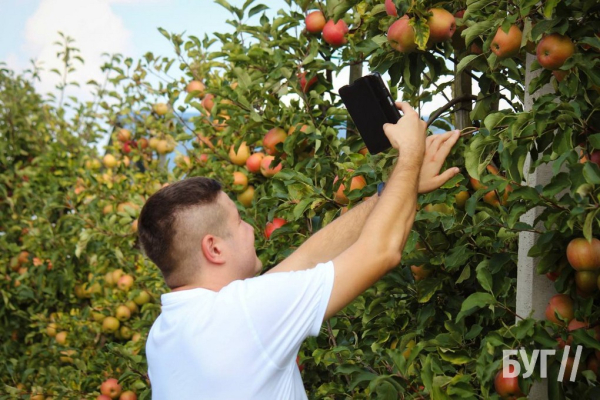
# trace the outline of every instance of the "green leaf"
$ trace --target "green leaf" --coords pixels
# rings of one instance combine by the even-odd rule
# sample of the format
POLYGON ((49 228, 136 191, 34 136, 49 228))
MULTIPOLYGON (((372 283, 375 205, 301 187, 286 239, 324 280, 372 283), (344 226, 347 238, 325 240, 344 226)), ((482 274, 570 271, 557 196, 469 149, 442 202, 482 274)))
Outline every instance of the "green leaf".
POLYGON ((456 365, 464 365, 472 360, 472 356, 467 353, 467 352, 463 350, 453 351, 449 349, 444 349, 438 348, 438 353, 442 359, 456 365))
POLYGON ((160 33, 165 37, 170 40, 171 37, 169 33, 164 29, 159 27, 160 28, 157 28, 160 33))
POLYGON ((448 270, 452 270, 457 268, 465 264, 475 253, 468 248, 470 247, 466 245, 462 245, 453 247, 448 255, 445 259, 445 263, 448 270))
POLYGON ((592 162, 586 162, 583 169, 583 175, 587 182, 591 184, 600 184, 600 167, 594 163, 592 162))
POLYGON ((442 280, 437 277, 429 277, 419 282, 418 287, 418 303, 424 303, 428 302, 435 293, 442 288, 443 284, 442 280))
POLYGON ((560 0, 545 0, 543 4, 544 4, 543 11, 544 17, 549 20, 552 16, 553 12, 560 0))
POLYGON ((487 116, 484 120, 484 126, 490 131, 491 131, 503 120, 506 115, 505 113, 499 112, 497 113, 493 113, 487 116))
POLYGON ((430 34, 429 27, 425 19, 417 19, 413 17, 410 19, 409 24, 414 29, 415 33, 415 42, 420 50, 426 50, 430 34))
POLYGON ((465 43, 468 47, 474 39, 480 35, 492 29, 496 24, 496 19, 491 19, 489 20, 485 20, 481 22, 477 23, 466 29, 461 33, 461 36, 465 37, 465 43))
POLYGON ((465 56, 461 59, 457 67, 457 73, 459 73, 472 61, 476 58, 480 56, 479 55, 473 54, 465 56))
POLYGON ((492 275, 489 270, 489 260, 484 260, 476 267, 477 275, 477 279, 480 284, 482 288, 491 293, 493 292, 493 280, 492 275))
POLYGON ((456 284, 459 284, 470 278, 471 271, 471 267, 468 265, 466 265, 458 279, 457 278, 456 284))
POLYGON ((584 237, 589 241, 587 242, 591 242, 593 237, 593 233, 592 231, 593 225, 596 219, 596 216, 600 210, 600 209, 595 209, 595 210, 587 215, 584 223, 583 230, 584 237))
POLYGON ((596 149, 600 149, 600 133, 596 133, 598 134, 594 134, 587 137, 588 141, 591 145, 592 147, 596 149))
POLYGON ((257 5, 251 9, 250 9, 248 13, 248 17, 251 17, 256 14, 260 13, 260 12, 268 9, 268 7, 266 5, 260 4, 258 5, 257 5))
POLYGON ((457 316, 456 321, 460 321, 464 317, 470 315, 478 309, 488 305, 495 304, 496 300, 490 293, 477 292, 472 294, 462 303, 461 310, 457 316))

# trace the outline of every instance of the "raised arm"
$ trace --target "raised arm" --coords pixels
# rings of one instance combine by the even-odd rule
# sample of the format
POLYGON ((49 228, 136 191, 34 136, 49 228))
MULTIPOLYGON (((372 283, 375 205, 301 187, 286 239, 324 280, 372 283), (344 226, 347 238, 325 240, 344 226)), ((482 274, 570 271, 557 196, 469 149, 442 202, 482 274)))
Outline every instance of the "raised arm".
MULTIPOLYGON (((371 198, 352 208, 346 213, 329 224, 313 235, 298 248, 294 253, 268 272, 283 272, 313 268, 316 264, 332 260, 355 243, 362 231, 367 218, 377 203, 378 196, 372 196, 371 198)), ((458 138, 454 130, 443 134, 429 135, 426 140, 426 150, 420 172, 418 194, 427 193, 438 188, 458 173, 458 168, 449 168, 440 174, 441 168, 458 138)))
MULTIPOLYGON (((418 182, 423 160, 426 154, 426 124, 407 103, 401 103, 400 107, 404 115, 397 124, 385 124, 384 129, 393 146, 401 152, 394 170, 387 183, 385 190, 367 219, 361 233, 355 243, 333 260, 335 275, 333 288, 325 316, 325 320, 334 315, 372 285, 389 271, 400 263, 402 252, 414 221, 416 210, 418 182)), ((454 132, 454 144, 459 134, 454 132)), ((444 145, 451 147, 450 142, 444 145)))

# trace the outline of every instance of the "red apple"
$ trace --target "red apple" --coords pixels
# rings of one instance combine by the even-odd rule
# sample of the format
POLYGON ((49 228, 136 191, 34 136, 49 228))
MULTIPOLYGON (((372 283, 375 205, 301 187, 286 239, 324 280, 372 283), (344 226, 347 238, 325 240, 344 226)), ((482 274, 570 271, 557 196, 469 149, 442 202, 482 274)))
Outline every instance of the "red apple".
POLYGON ((536 50, 537 59, 540 65, 545 68, 551 70, 555 70, 560 68, 564 64, 566 60, 574 54, 575 46, 569 37, 561 35, 557 33, 553 33, 544 37, 538 44, 536 50))
POLYGON ((553 76, 556 78, 557 82, 562 82, 564 79, 569 73, 569 71, 561 70, 556 70, 552 71, 553 76))
POLYGON ((122 142, 127 142, 130 140, 132 135, 130 130, 123 128, 122 128, 118 131, 117 135, 117 139, 122 142))
POLYGON ((113 378, 109 378, 101 384, 100 390, 101 394, 105 395, 113 399, 118 398, 121 393, 121 385, 119 384, 117 379, 113 378))
POLYGON ((385 3, 386 13, 391 16, 398 17, 398 12, 393 0, 385 0, 385 3))
POLYGON ((272 177, 278 172, 282 169, 282 164, 280 163, 276 166, 271 166, 272 161, 276 158, 274 156, 268 155, 270 156, 265 156, 262 160, 260 166, 260 170, 263 176, 268 177, 272 177))
POLYGON ((200 97, 204 94, 205 86, 202 82, 195 80, 191 80, 186 87, 186 91, 187 93, 191 93, 195 92, 196 97, 200 97))
POLYGON ((246 168, 247 168, 249 172, 256 173, 260 172, 260 167, 262 159, 265 157, 265 154, 261 152, 257 152, 249 156, 249 157, 246 161, 246 168))
POLYGON ((597 164, 600 168, 600 150, 594 150, 590 155, 590 161, 597 164))
POLYGON ((405 53, 412 52, 417 48, 417 44, 415 42, 415 33, 413 28, 409 24, 409 19, 408 15, 404 15, 403 17, 393 23, 389 28, 387 34, 387 38, 390 45, 394 50, 405 53))
POLYGON ((284 142, 287 137, 286 133, 283 129, 279 127, 275 127, 268 131, 265 135, 263 139, 263 145, 265 152, 269 155, 274 155, 278 154, 278 150, 276 149, 276 145, 284 142))
POLYGON ((202 105, 205 110, 210 113, 214 105, 214 95, 210 93, 207 93, 202 100, 202 105))
POLYGON ((235 191, 238 192, 242 192, 247 189, 248 183, 248 177, 243 173, 238 171, 234 171, 236 172, 233 172, 233 186, 235 191))
POLYGON ((584 238, 575 238, 570 241, 567 247, 567 258, 571 266, 578 271, 583 271, 587 270, 596 271, 600 268, 600 240, 593 238, 591 243, 584 238))
POLYGON ((498 371, 495 378, 494 383, 496 392, 501 398, 506 399, 516 399, 524 396, 520 389, 518 380, 518 376, 512 377, 505 376, 505 375, 514 373, 514 366, 509 365, 502 370, 498 371))
POLYGON ((347 43, 346 33, 347 34, 349 30, 347 25, 343 19, 339 19, 335 24, 333 20, 327 21, 324 27, 322 32, 324 41, 333 46, 338 47, 347 43))
POLYGON ((552 271, 554 272, 550 272, 546 273, 546 277, 552 281, 555 282, 558 278, 560 275, 560 273, 556 271, 552 271))
POLYGON ((305 21, 307 31, 311 33, 320 33, 323 29, 326 23, 325 17, 321 11, 313 11, 306 16, 305 21))
POLYGON ((272 222, 267 222, 264 233, 266 238, 269 239, 274 230, 278 229, 286 223, 286 220, 279 218, 275 217, 272 222))
POLYGON ((300 363, 300 359, 298 355, 296 361, 296 362, 300 372, 302 372, 304 370, 304 366, 301 364, 300 363))
POLYGON ((568 295, 564 294, 557 294, 550 299, 547 307, 545 313, 546 319, 557 324, 561 325, 565 325, 565 323, 557 318, 555 314, 561 315, 561 318, 569 322, 574 318, 573 301, 568 295))
POLYGON ((126 143, 122 143, 122 152, 126 154, 129 154, 131 151, 131 147, 130 142, 124 142, 126 143))
POLYGON ((300 78, 300 84, 301 90, 305 93, 307 93, 312 86, 318 81, 317 76, 312 77, 307 83, 306 76, 306 72, 298 73, 298 77, 300 78))
POLYGON ((117 283, 117 287, 122 290, 125 291, 129 291, 133 285, 134 281, 134 278, 130 275, 123 275, 118 279, 117 283))
POLYGON ((448 40, 452 37, 456 29, 456 24, 454 15, 446 10, 441 8, 433 8, 429 10, 432 14, 427 21, 430 30, 430 34, 428 43, 436 43, 448 40))
POLYGON ((143 150, 147 148, 149 145, 149 140, 143 137, 139 139, 137 143, 139 148, 143 150))
POLYGON ((108 396, 104 395, 100 394, 102 395, 97 396, 96 399, 97 400, 110 400, 112 399, 108 396))
POLYGON ((522 32, 516 25, 512 25, 507 33, 503 31, 502 27, 499 27, 491 43, 491 49, 498 59, 503 59, 515 56, 519 52, 522 36, 522 32))
POLYGON ((137 398, 136 394, 132 391, 125 391, 120 395, 119 400, 137 400, 137 398))
POLYGON ((205 153, 201 154, 200 155, 198 159, 200 165, 205 165, 208 160, 208 154, 203 154, 205 153))
MULTIPOLYGON (((334 200, 336 203, 345 205, 349 203, 348 197, 344 194, 345 186, 344 184, 341 184, 338 189, 334 195, 334 200)), ((350 185, 350 191, 359 190, 365 187, 367 183, 364 177, 360 176, 356 176, 352 178, 350 185)), ((334 179, 334 186, 338 179, 338 175, 334 179)))
POLYGON ((413 275, 415 281, 420 281, 428 277, 431 273, 431 269, 429 269, 424 265, 411 265, 410 269, 413 275))

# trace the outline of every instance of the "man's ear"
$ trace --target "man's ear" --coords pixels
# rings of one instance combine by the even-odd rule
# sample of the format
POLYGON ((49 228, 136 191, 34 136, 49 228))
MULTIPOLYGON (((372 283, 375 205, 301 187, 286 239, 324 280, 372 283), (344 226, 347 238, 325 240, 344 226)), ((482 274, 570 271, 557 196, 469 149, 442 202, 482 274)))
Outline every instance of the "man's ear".
POLYGON ((222 239, 216 236, 215 236, 209 234, 204 236, 201 242, 201 246, 203 254, 207 261, 214 264, 221 264, 225 263, 224 252, 224 243, 222 239))

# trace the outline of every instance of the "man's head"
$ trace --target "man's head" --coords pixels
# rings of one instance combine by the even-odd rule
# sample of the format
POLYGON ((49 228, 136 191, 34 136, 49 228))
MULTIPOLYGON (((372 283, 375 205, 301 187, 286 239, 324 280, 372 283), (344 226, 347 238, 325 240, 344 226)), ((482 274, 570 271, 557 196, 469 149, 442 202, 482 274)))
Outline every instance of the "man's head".
POLYGON ((261 264, 256 255, 254 247, 254 231, 252 226, 241 220, 238 210, 233 202, 221 189, 220 183, 212 179, 201 177, 195 177, 183 180, 162 188, 148 199, 141 212, 138 224, 138 234, 143 251, 160 269, 168 286, 172 289, 195 284, 199 281, 243 279, 254 275, 260 271, 261 264))

